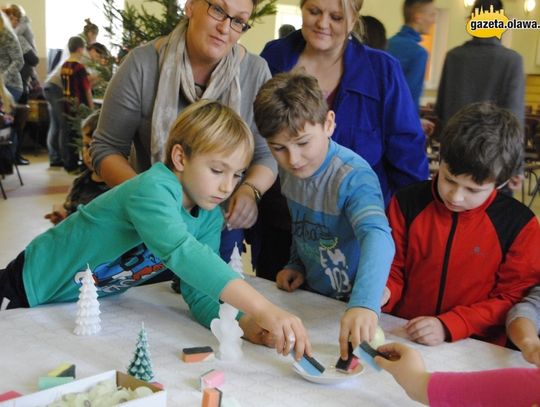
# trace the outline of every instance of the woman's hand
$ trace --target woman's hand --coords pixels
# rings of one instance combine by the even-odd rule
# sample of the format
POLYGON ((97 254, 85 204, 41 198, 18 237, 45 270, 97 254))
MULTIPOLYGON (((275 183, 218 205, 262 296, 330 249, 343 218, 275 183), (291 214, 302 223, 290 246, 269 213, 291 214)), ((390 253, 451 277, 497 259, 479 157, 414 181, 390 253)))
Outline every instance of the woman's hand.
POLYGON ((228 229, 245 229, 254 225, 258 215, 258 209, 255 195, 252 189, 245 184, 241 184, 229 199, 229 204, 227 213, 225 215, 226 224, 228 229))
POLYGON ((370 309, 359 307, 348 308, 341 319, 339 341, 341 358, 345 360, 348 358, 348 344, 350 341, 355 350, 363 340, 369 342, 374 338, 378 323, 378 317, 376 313, 370 309))
POLYGON ((276 278, 276 284, 278 288, 290 292, 292 292, 298 288, 303 284, 305 280, 305 276, 300 272, 296 270, 286 268, 277 273, 276 278))

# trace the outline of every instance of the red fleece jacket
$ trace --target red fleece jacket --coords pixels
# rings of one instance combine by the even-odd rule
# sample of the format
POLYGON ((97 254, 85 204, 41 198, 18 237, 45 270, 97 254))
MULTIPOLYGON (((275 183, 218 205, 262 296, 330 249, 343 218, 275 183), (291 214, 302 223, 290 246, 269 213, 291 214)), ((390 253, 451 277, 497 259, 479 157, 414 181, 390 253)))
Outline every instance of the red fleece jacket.
POLYGON ((511 306, 520 300, 529 288, 540 281, 540 226, 534 213, 518 201, 496 191, 479 207, 469 211, 458 213, 448 210, 438 196, 434 180, 412 185, 398 192, 389 204, 388 215, 396 248, 396 252, 387 285, 391 292, 391 298, 382 310, 407 319, 422 316, 437 316, 449 331, 451 341, 472 336, 502 345, 507 341, 504 330, 505 317, 511 306))

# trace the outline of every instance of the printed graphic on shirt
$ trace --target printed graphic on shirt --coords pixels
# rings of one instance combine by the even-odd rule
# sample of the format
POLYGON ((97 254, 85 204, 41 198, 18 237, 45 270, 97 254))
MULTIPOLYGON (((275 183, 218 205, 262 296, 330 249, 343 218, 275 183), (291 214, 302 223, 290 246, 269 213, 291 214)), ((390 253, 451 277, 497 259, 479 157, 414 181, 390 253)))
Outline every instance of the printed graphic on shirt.
MULTIPOLYGON (((161 261, 158 257, 151 253, 144 244, 140 244, 122 255, 120 258, 112 262, 102 264, 94 268, 93 273, 94 280, 98 291, 109 294, 124 291, 130 287, 139 284, 165 270, 166 266, 161 261)), ((74 276, 74 282, 80 286, 85 271, 81 271, 74 276)))
POLYGON ((351 292, 352 288, 348 272, 349 268, 345 255, 338 246, 339 238, 331 233, 327 226, 310 221, 305 219, 293 221, 292 228, 293 236, 297 238, 295 242, 298 252, 301 257, 310 259, 314 262, 318 262, 334 292, 333 297, 337 299, 346 300, 351 292))
POLYGON ((347 264, 346 258, 343 253, 339 248, 333 249, 326 248, 320 243, 319 251, 320 253, 320 262, 325 274, 329 278, 331 286, 336 293, 334 296, 337 299, 344 300, 348 298, 352 288, 348 273, 349 268, 347 264))

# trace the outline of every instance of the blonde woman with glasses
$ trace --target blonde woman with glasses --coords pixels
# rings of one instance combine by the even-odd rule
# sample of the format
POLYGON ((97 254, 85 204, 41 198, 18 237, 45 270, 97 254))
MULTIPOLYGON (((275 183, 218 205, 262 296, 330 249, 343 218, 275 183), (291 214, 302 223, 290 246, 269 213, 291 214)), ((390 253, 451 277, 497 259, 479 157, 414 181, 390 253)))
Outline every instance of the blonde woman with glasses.
POLYGON ((162 160, 164 143, 172 122, 185 107, 200 99, 218 100, 235 110, 247 122, 255 136, 256 145, 254 158, 246 172, 243 181, 229 200, 225 215, 227 230, 222 238, 221 256, 228 261, 235 242, 241 242, 243 238, 242 229, 252 227, 258 215, 257 201, 275 180, 277 168, 264 141, 259 135, 253 120, 253 102, 258 89, 270 76, 266 62, 261 58, 249 53, 237 42, 250 27, 248 22, 256 4, 257 0, 187 0, 184 10, 186 16, 170 35, 156 40, 132 50, 109 85, 105 96, 100 120, 91 151, 94 166, 105 181, 111 186, 117 185, 162 160))

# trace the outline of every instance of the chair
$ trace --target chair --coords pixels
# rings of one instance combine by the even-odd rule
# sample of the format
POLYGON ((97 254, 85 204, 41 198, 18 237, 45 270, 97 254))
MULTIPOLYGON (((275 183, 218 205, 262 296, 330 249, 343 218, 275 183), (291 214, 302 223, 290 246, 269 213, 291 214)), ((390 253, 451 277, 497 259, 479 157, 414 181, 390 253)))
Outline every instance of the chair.
POLYGON ((540 119, 538 116, 530 115, 526 115, 525 120, 524 134, 525 136, 525 160, 530 160, 534 161, 537 160, 537 154, 536 149, 534 145, 534 137, 540 130, 540 119))
POLYGON ((535 134, 530 133, 531 129, 526 130, 526 145, 525 147, 526 153, 524 173, 525 173, 525 178, 528 178, 528 184, 527 191, 525 191, 525 180, 522 185, 522 202, 526 204, 526 195, 530 195, 530 200, 527 206, 530 208, 535 198, 540 192, 540 178, 537 173, 540 169, 540 125, 539 125, 535 134))
MULTIPOLYGON (((536 162, 526 163, 525 168, 525 172, 529 172, 530 176, 529 181, 529 192, 530 200, 527 206, 530 208, 536 196, 540 194, 540 179, 538 175, 535 171, 540 170, 540 133, 536 133, 533 138, 533 143, 536 150, 537 157, 536 158, 536 162), (533 175, 535 179, 535 185, 531 190, 531 182, 533 175), (529 166, 529 169, 526 167, 529 166)), ((524 192, 522 188, 523 194, 524 192)))
POLYGON ((432 109, 426 108, 421 108, 420 117, 427 120, 431 121, 434 125, 434 129, 433 133, 429 136, 426 135, 426 153, 428 160, 429 166, 429 170, 430 178, 433 178, 438 171, 439 163, 439 152, 440 146, 438 141, 440 134, 440 120, 437 115, 435 115, 432 109))
POLYGON ((18 177, 21 186, 25 185, 20 174, 19 169, 14 156, 12 136, 13 127, 7 127, 0 130, 0 190, 4 199, 7 199, 7 196, 3 186, 2 181, 5 177, 5 175, 11 174, 13 171, 13 167, 14 167, 18 177))

